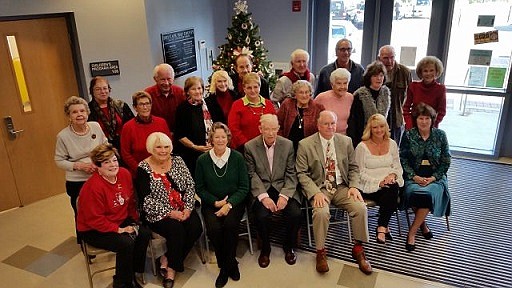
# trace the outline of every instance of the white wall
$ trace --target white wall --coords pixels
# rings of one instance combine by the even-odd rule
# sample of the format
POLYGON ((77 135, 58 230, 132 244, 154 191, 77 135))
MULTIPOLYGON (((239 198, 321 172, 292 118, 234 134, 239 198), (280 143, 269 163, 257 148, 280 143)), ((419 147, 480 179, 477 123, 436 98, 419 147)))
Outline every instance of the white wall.
MULTIPOLYGON (((268 57, 272 62, 289 62, 291 52, 299 47, 311 53, 308 48, 309 39, 308 34, 308 14, 310 9, 308 0, 301 0, 302 8, 300 12, 292 12, 292 0, 247 0, 248 8, 248 12, 251 12, 253 20, 260 28, 260 34, 265 43, 265 47, 269 50, 268 57)), ((232 8, 236 0, 229 1, 232 8)), ((231 26, 231 20, 228 25, 231 26)), ((230 12, 233 13, 233 8, 230 12)))
POLYGON ((88 63, 106 60, 119 60, 120 76, 109 76, 108 78, 113 89, 112 96, 127 101, 131 104, 131 96, 134 92, 143 88, 152 83, 151 70, 154 65, 151 58, 150 47, 148 38, 144 2, 143 0, 102 0, 89 0, 85 1, 71 0, 0 0, 0 16, 5 16, 70 12, 74 13, 83 63, 87 84, 91 78, 88 63))

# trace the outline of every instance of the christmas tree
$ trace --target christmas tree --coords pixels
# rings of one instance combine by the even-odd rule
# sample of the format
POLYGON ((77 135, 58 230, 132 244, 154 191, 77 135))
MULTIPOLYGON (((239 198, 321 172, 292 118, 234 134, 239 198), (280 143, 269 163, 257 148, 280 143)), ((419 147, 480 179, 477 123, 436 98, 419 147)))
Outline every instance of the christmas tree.
POLYGON ((235 14, 232 18, 232 27, 228 28, 228 33, 226 39, 229 42, 219 47, 220 53, 217 58, 213 63, 213 71, 224 70, 231 75, 236 73, 235 68, 235 60, 238 55, 243 54, 252 56, 253 67, 251 71, 260 73, 268 81, 271 91, 274 88, 277 78, 274 72, 273 65, 267 58, 268 50, 264 47, 264 43, 259 34, 259 27, 252 22, 252 13, 248 13, 248 6, 246 1, 239 0, 234 5, 235 14))

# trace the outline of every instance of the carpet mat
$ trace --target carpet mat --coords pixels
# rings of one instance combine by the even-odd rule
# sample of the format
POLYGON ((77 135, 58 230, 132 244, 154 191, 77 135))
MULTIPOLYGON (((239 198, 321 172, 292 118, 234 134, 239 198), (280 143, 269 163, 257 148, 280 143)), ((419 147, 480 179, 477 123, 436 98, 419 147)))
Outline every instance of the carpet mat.
MULTIPOLYGON (((512 166, 500 164, 453 158, 448 174, 449 185, 452 198, 452 214, 449 218, 451 231, 447 230, 445 219, 428 216, 427 221, 434 235, 434 239, 426 240, 419 233, 416 238, 416 251, 406 252, 405 245, 408 227, 404 211, 400 213, 402 236, 398 235, 397 221, 394 215, 390 222, 390 226, 395 240, 389 241, 384 245, 376 243, 375 238, 376 218, 369 218, 370 243, 365 245, 367 256, 374 268, 380 269, 459 287, 492 288, 512 287, 512 249, 511 245, 512 211, 508 205, 512 203, 512 166)), ((330 225, 326 246, 328 256, 352 262, 351 253, 352 244, 348 240, 347 225, 330 225)), ((281 243, 284 233, 284 221, 278 217, 276 226, 272 234, 272 241, 277 244, 281 243)), ((306 225, 304 220, 302 229, 300 249, 315 252, 314 248, 308 246, 306 225)), ((369 215, 376 214, 378 209, 369 208, 369 215)))

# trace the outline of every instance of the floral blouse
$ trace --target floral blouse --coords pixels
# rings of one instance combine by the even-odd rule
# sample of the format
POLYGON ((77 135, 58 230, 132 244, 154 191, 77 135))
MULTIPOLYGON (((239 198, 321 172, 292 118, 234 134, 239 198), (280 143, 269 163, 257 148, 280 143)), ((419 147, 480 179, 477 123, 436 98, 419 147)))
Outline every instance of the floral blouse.
MULTIPOLYGON (((141 206, 143 214, 148 222, 153 223, 160 221, 168 215, 173 209, 169 199, 168 189, 166 189, 166 181, 162 181, 161 177, 154 177, 153 172, 147 162, 144 160, 139 163, 136 180, 137 192, 139 199, 139 205, 141 206)), ((195 183, 189 171, 182 158, 178 156, 171 155, 172 164, 170 170, 165 173, 173 188, 181 194, 181 198, 185 205, 185 209, 193 210, 195 203, 194 194, 195 196, 195 183)))
POLYGON ((423 140, 416 127, 406 131, 402 139, 400 147, 400 158, 404 173, 404 180, 411 180, 417 173, 420 168, 422 161, 425 159, 429 161, 433 172, 432 176, 439 180, 445 176, 451 163, 451 157, 447 138, 444 131, 436 128, 432 128, 430 136, 427 140, 423 140))

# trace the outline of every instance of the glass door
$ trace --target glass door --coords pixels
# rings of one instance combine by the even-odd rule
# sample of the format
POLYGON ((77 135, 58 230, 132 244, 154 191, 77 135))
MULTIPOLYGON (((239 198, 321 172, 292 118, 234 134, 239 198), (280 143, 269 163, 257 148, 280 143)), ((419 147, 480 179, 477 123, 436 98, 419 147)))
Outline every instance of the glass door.
POLYGON ((449 48, 446 66, 445 81, 447 88, 447 113, 440 127, 448 133, 451 149, 460 151, 491 155, 495 154, 497 134, 501 117, 510 70, 512 47, 512 34, 511 23, 512 1, 508 0, 502 1, 482 0, 478 1, 464 0, 455 0, 449 48))

